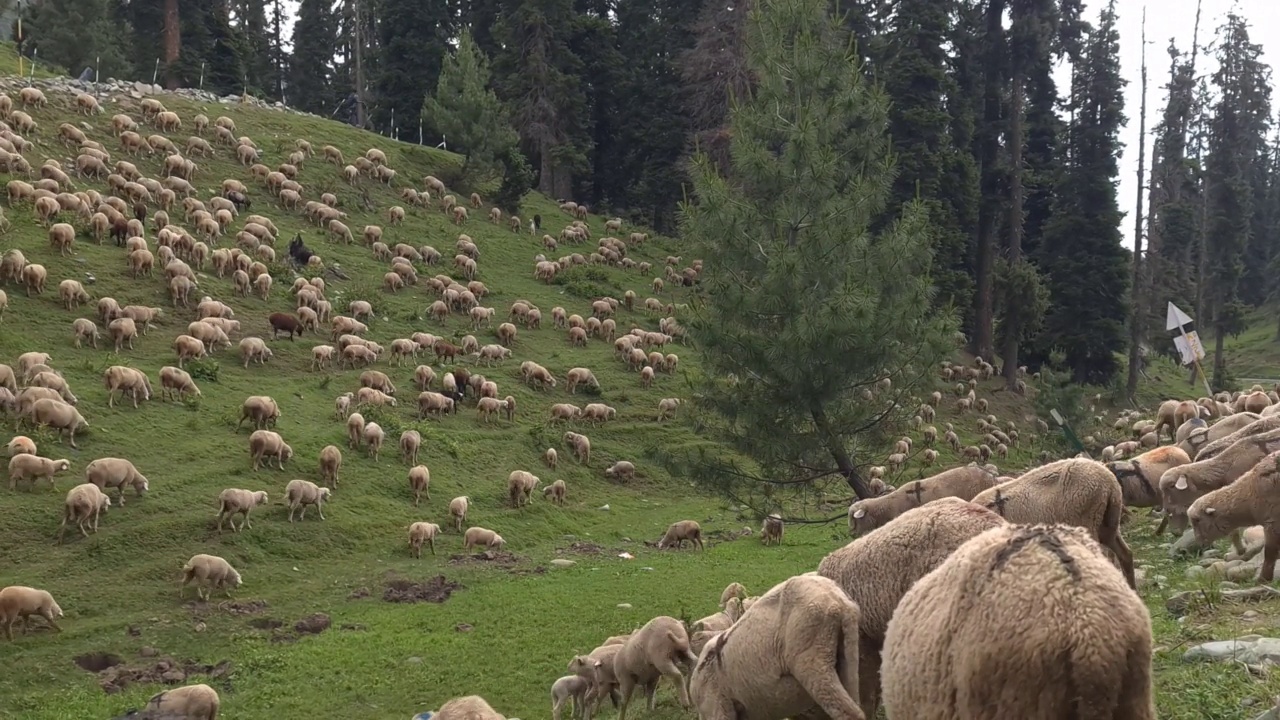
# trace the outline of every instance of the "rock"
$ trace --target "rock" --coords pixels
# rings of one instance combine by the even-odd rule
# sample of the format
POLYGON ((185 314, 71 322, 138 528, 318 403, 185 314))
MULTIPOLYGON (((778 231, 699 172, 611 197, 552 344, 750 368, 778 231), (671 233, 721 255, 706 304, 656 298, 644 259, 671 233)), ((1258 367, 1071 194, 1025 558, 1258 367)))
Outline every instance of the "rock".
POLYGON ((414 656, 407 658, 406 662, 410 664, 421 664, 423 661, 421 657, 414 656))
POLYGON ((193 628, 195 632, 199 633, 203 633, 207 628, 206 624, 203 621, 195 623, 193 628))
POLYGON ((139 654, 142 657, 154 657, 158 655, 158 650, 152 647, 144 647, 140 649, 139 654))
POLYGON ((576 565, 575 561, 570 560, 563 558, 556 558, 551 560, 549 564, 555 567, 562 568, 567 568, 576 565))
POLYGON ((1186 567, 1184 574, 1187 579, 1195 579, 1199 578, 1205 574, 1205 568, 1197 565, 1186 567))
POLYGON ((1241 619, 1247 621, 1255 621, 1259 617, 1259 613, 1253 610, 1249 610, 1242 614, 1241 619))
POLYGON ((609 511, 611 507, 607 504, 599 508, 599 510, 604 511, 609 511))
POLYGON ((465 623, 458 623, 455 627, 455 632, 469 632, 473 629, 472 625, 465 623))
POLYGON ((1146 587, 1147 583, 1146 571, 1142 567, 1137 567, 1134 572, 1135 576, 1135 582, 1138 588, 1142 589, 1146 587))
POLYGON ((185 681, 187 675, 181 670, 177 669, 173 669, 163 673, 160 678, 167 683, 181 683, 185 681))
POLYGON ((1276 706, 1253 719, 1255 720, 1280 720, 1280 706, 1276 706))
POLYGON ((1251 636, 1227 641, 1215 641, 1195 646, 1184 652, 1184 661, 1236 661, 1252 665, 1268 661, 1274 664, 1280 661, 1280 638, 1272 638, 1251 636))
POLYGON ((616 606, 619 609, 623 609, 627 610, 632 609, 632 605, 629 603, 621 603, 616 606))
POLYGON ((127 94, 134 99, 140 99, 144 96, 140 91, 132 90, 127 94))
POLYGON ((1192 530, 1188 529, 1169 549, 1169 557, 1175 559, 1186 553, 1193 551, 1199 547, 1192 530))

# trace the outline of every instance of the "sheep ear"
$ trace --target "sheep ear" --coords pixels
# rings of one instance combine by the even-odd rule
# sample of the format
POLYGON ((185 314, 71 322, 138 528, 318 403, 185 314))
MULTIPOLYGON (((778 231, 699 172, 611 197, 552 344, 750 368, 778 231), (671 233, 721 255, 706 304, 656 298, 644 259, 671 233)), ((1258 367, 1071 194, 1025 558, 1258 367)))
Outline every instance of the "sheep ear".
POLYGON ((1188 483, 1185 474, 1178 477, 1174 487, 1179 490, 1184 490, 1188 489, 1188 483))
POLYGON ((1204 509, 1204 514, 1208 516, 1212 516, 1216 513, 1216 509, 1211 506, 1204 509))
POLYGON ((854 519, 862 519, 866 514, 865 509, 860 508, 855 511, 853 515, 854 519))

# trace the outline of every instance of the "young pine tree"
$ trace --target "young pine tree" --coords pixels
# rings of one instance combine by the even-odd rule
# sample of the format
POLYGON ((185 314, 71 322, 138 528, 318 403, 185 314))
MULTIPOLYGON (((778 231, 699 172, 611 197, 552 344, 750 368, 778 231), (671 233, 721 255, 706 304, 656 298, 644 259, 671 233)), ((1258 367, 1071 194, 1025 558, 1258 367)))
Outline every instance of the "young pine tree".
POLYGON ((887 134, 888 104, 884 94, 864 79, 846 30, 823 0, 762 0, 753 8, 748 23, 748 59, 757 84, 751 94, 730 112, 730 165, 725 177, 704 154, 693 161, 694 200, 684 206, 683 229, 689 245, 686 256, 706 260, 700 283, 706 297, 692 322, 709 378, 697 394, 700 426, 753 460, 759 472, 743 470, 736 461, 703 453, 685 455, 695 477, 758 509, 775 504, 778 486, 812 492, 833 481, 845 481, 860 498, 870 494, 858 467, 883 445, 911 394, 926 395, 936 364, 954 347, 954 320, 932 306, 934 287, 929 275, 934 238, 926 207, 917 201, 903 205, 900 217, 877 233, 870 229, 887 208, 896 170, 887 134))

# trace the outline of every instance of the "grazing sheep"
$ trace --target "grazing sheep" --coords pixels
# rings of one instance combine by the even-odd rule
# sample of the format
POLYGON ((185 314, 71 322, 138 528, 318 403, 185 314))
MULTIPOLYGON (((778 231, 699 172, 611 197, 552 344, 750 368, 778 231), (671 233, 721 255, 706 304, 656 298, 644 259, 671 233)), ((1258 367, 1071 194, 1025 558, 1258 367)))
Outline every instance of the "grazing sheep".
POLYGON ((573 450, 575 455, 580 463, 584 465, 589 465, 591 447, 589 438, 587 436, 571 432, 566 432, 563 437, 563 440, 568 447, 573 450))
MULTIPOLYGON (((85 419, 73 406, 58 399, 52 398, 40 398, 32 402, 26 414, 29 421, 39 427, 49 427, 57 430, 60 438, 66 434, 70 446, 74 449, 78 449, 75 440, 75 435, 78 430, 89 427, 89 423, 85 419)), ((27 388, 24 393, 33 389, 27 388)))
POLYGON ((195 580, 197 587, 197 596, 207 601, 214 589, 223 588, 227 597, 231 597, 231 590, 239 587, 242 583, 241 575, 223 558, 206 554, 198 554, 191 557, 183 567, 183 578, 180 584, 180 598, 182 597, 184 588, 195 580))
POLYGON ((1250 470, 1234 482, 1214 490, 1195 500, 1187 511, 1188 520, 1198 542, 1207 544, 1230 534, 1237 552, 1242 556, 1247 555, 1241 536, 1241 529, 1261 525, 1264 531, 1264 555, 1259 577, 1260 582, 1269 583, 1273 580, 1275 566, 1280 548, 1280 539, 1275 526, 1276 518, 1280 517, 1280 504, 1276 497, 1277 480, 1280 473, 1280 452, 1274 452, 1261 460, 1250 470))
POLYGON ((229 488, 222 490, 218 497, 219 503, 218 523, 217 528, 221 533, 224 520, 229 520, 233 532, 239 532, 246 528, 252 528, 249 516, 252 508, 268 504, 268 494, 264 491, 252 491, 244 489, 229 488), (233 520, 235 514, 243 514, 243 520, 238 530, 233 520))
MULTIPOLYGON (((1235 413, 1223 418, 1211 426, 1207 426, 1198 418, 1188 422, 1178 428, 1176 438, 1177 445, 1194 460, 1199 460, 1198 453, 1215 442, 1253 425, 1260 417, 1252 413, 1235 413)), ((1255 428, 1260 433, 1280 426, 1280 419, 1271 424, 1262 425, 1255 428)))
POLYGON ((993 528, 965 543, 937 569, 917 582, 904 596, 887 628, 882 676, 888 720, 955 720, 985 718, 1039 718, 1049 716, 1154 720, 1151 619, 1145 605, 1115 569, 1086 529, 1061 525, 1007 526, 993 528))
POLYGON ((86 538, 89 534, 88 529, 91 525, 94 534, 98 531, 99 515, 112 505, 110 499, 93 483, 85 483, 72 488, 67 494, 64 506, 64 511, 58 539, 59 545, 63 542, 67 523, 74 519, 79 529, 86 538))
POLYGON ((402 433, 399 443, 402 459, 405 462, 412 465, 417 464, 418 455, 422 440, 421 434, 415 430, 409 430, 402 433))
POLYGON ((246 419, 251 421, 256 430, 272 427, 277 423, 281 413, 278 405, 274 399, 269 396, 250 396, 243 403, 240 417, 236 427, 237 431, 246 419))
MULTIPOLYGON (((1244 435, 1225 449, 1204 459, 1170 469, 1161 476, 1158 484, 1165 516, 1157 530, 1158 535, 1167 525, 1180 534, 1187 528, 1186 511, 1196 499, 1216 489, 1229 485, 1245 474, 1270 453, 1280 450, 1280 428, 1254 435, 1244 435)), ((1202 454, 1211 447, 1207 445, 1202 454)))
POLYGON ((48 479, 52 488, 56 490, 56 482, 54 476, 59 472, 69 470, 71 465, 70 461, 65 459, 55 460, 41 457, 31 454, 24 453, 12 456, 8 464, 9 480, 9 489, 14 490, 18 481, 30 481, 32 488, 42 479, 48 479))
POLYGON ((331 496, 331 490, 327 487, 321 487, 309 481, 301 479, 289 480, 285 490, 285 501, 289 508, 289 521, 293 524, 295 511, 301 509, 300 519, 305 521, 305 513, 309 505, 316 505, 320 520, 324 520, 323 511, 323 502, 331 496))
POLYGON ((10 457, 21 454, 37 454, 37 447, 35 442, 28 437, 24 436, 16 436, 5 446, 10 457))
POLYGON ((508 495, 513 508, 519 508, 527 504, 532 492, 540 482, 539 478, 526 471, 518 470, 510 473, 508 480, 508 495))
POLYGON ((74 320, 72 325, 73 333, 73 343, 74 347, 78 348, 82 347, 82 340, 88 340, 93 348, 97 350, 100 334, 97 325, 91 320, 84 318, 79 318, 74 320))
POLYGON ((992 509, 1007 520, 1017 523, 1065 523, 1085 528, 1105 547, 1114 554, 1114 559, 1131 587, 1136 587, 1132 555, 1120 532, 1123 498, 1119 484, 1105 465, 1085 458, 1070 458, 1036 468, 1014 479, 996 486, 977 495, 971 502, 992 509))
MULTIPOLYGON (((690 705, 684 677, 676 662, 689 667, 698 661, 691 653, 687 631, 678 619, 659 615, 631 634, 614 657, 613 671, 618 683, 621 700, 618 720, 625 720, 626 711, 637 686, 645 688, 652 706, 657 683, 664 677, 669 678, 677 689, 681 706, 686 708, 690 705)), ((859 717, 852 716, 850 720, 863 720, 859 717)))
POLYGON ((506 720, 502 715, 496 711, 480 696, 473 695, 453 699, 442 705, 438 711, 430 714, 431 720, 506 720))
POLYGON ((905 484, 884 495, 857 501, 850 506, 848 516, 850 535, 865 534, 881 526, 910 509, 947 497, 957 497, 963 500, 970 500, 982 492, 995 486, 995 476, 978 466, 966 466, 948 470, 933 476, 905 484))
POLYGON ((550 499, 555 505, 563 505, 566 499, 567 489, 566 485, 562 479, 558 479, 553 483, 544 488, 544 496, 550 499))
POLYGON ((506 541, 498 534, 494 531, 480 527, 470 527, 464 534, 464 544, 463 549, 468 550, 475 546, 483 546, 488 550, 498 549, 504 546, 506 541))
POLYGON ((1115 477, 1121 487, 1125 507, 1155 507, 1161 505, 1162 499, 1159 489, 1160 479, 1167 470, 1191 463, 1191 458, 1177 445, 1170 445, 1151 450, 1128 461, 1116 461, 1108 463, 1107 467, 1115 477))
POLYGON ((772 544, 776 545, 781 543, 784 530, 784 526, 781 516, 774 514, 769 514, 764 520, 761 530, 761 540, 764 545, 768 545, 772 544))
POLYGON ((1280 416, 1267 416, 1250 423, 1227 435, 1211 441, 1201 447, 1193 457, 1196 462, 1208 460, 1223 452, 1241 439, 1258 435, 1280 429, 1280 416))
POLYGON ((196 684, 164 691, 151 697, 139 717, 157 720, 216 720, 219 714, 220 702, 217 692, 207 684, 196 684))
POLYGON ((578 675, 568 675, 558 678, 553 684, 551 689, 552 711, 553 720, 561 720, 563 709, 572 702, 571 718, 585 718, 587 696, 592 682, 586 678, 578 675))
POLYGON ((378 458, 379 451, 385 439, 385 434, 380 425, 374 422, 370 422, 364 425, 362 434, 362 438, 365 444, 368 456, 376 462, 378 458))
POLYGON ((430 481, 430 472, 428 467, 423 465, 416 465, 408 470, 408 478, 410 487, 414 495, 414 506, 419 507, 420 498, 424 493, 429 501, 430 499, 429 491, 430 481))
POLYGON ((696 546, 701 550, 705 550, 701 536, 700 524, 693 520, 682 520, 671 524, 663 536, 656 545, 659 550, 674 545, 678 548, 683 548, 683 542, 687 540, 691 542, 691 546, 696 546))
POLYGON ((432 555, 435 555, 434 544, 435 537, 440 533, 440 528, 437 524, 425 522, 414 522, 409 527, 409 544, 414 553, 414 558, 420 558, 421 554, 421 548, 424 542, 428 544, 432 555))
POLYGON ((327 445, 319 454, 319 468, 322 482, 337 489, 339 478, 339 474, 343 460, 341 451, 337 446, 327 445))
POLYGON ((454 521, 455 529, 460 532, 465 521, 468 508, 469 508, 469 497, 465 496, 460 496, 451 500, 449 506, 450 514, 454 521))
POLYGON ((63 617, 63 612, 49 592, 31 587, 14 585, 0 589, 0 623, 4 626, 6 638, 13 641, 13 626, 19 618, 23 619, 23 633, 27 633, 29 617, 35 615, 42 617, 50 628, 57 632, 62 632, 55 619, 63 617))
POLYGON ((96 459, 87 465, 85 471, 85 481, 105 491, 114 488, 118 490, 120 506, 125 505, 124 490, 127 485, 135 489, 135 496, 140 497, 149 490, 149 480, 139 472, 132 462, 126 459, 109 457, 96 459))
POLYGON ((861 610, 860 693, 862 706, 873 712, 878 702, 880 684, 878 674, 885 630, 902 596, 918 579, 927 575, 968 539, 1005 522, 994 512, 956 497, 946 497, 906 511, 883 526, 828 554, 818 565, 817 574, 836 581, 861 610))
POLYGON ((558 466, 558 454, 555 448, 548 448, 543 455, 543 459, 547 466, 553 470, 558 466))
POLYGON ((825 577, 805 574, 793 577, 772 588, 730 628, 708 642, 691 674, 689 690, 701 720, 733 720, 744 717, 766 720, 800 717, 815 709, 833 720, 864 720, 866 715, 859 706, 859 609, 836 584, 825 577))
POLYGON ((281 436, 277 432, 266 430, 256 430, 250 435, 249 446, 253 470, 258 471, 264 458, 276 457, 278 468, 282 470, 284 462, 291 458, 293 454, 292 448, 284 442, 281 436))
POLYGON ((189 395, 201 397, 202 393, 190 375, 182 369, 170 366, 161 368, 160 375, 162 390, 162 399, 169 399, 175 396, 183 398, 189 395))

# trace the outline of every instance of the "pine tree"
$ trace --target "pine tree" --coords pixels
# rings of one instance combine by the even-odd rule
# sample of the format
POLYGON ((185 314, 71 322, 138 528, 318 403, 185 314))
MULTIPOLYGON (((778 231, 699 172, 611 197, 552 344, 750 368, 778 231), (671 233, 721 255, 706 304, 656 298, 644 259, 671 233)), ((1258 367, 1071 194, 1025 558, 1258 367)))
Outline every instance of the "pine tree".
POLYGON ((272 60, 272 50, 268 24, 265 0, 232 0, 231 9, 232 26, 236 28, 242 39, 244 49, 243 58, 245 84, 251 93, 266 94, 273 91, 272 60))
POLYGON ((490 75, 488 62, 474 42, 469 32, 465 30, 459 35, 457 50, 452 53, 445 53, 435 92, 427 97, 422 106, 423 121, 438 135, 449 138, 450 149, 463 155, 462 184, 474 183, 478 175, 495 170, 508 148, 518 143, 518 136, 511 126, 506 109, 489 87, 490 75))
POLYGON ((1123 247, 1120 226, 1121 218, 1115 183, 1121 146, 1117 136, 1125 120, 1123 113, 1123 80, 1120 74, 1119 41, 1113 0, 1102 12, 1098 27, 1088 35, 1080 62, 1073 74, 1065 169, 1054 188, 1054 206, 1037 259, 1050 295, 1052 311, 1046 316, 1039 343, 1045 348, 1062 351, 1065 363, 1076 383, 1106 384, 1118 369, 1117 352, 1125 345, 1124 324, 1127 316, 1128 256, 1123 247))
POLYGON ((699 279, 707 299, 692 321, 708 379, 699 389, 697 408, 713 411, 698 418, 706 432, 753 459, 754 471, 707 449, 671 450, 673 464, 689 466, 696 478, 759 510, 775 508, 780 487, 811 491, 833 480, 846 482, 860 498, 870 494, 858 467, 879 446, 897 405, 929 385, 935 363, 950 351, 954 328, 950 315, 931 309, 933 290, 929 274, 933 243, 927 208, 917 201, 904 206, 901 217, 878 233, 872 230, 891 197, 895 168, 887 135, 888 99, 865 79, 850 48, 847 28, 830 15, 826 0, 759 0, 748 21, 747 60, 758 86, 730 112, 731 164, 727 177, 705 153, 693 161, 693 201, 685 205, 683 228, 690 256, 710 259, 699 279), (872 387, 887 377, 893 389, 871 400, 872 387))
POLYGON ((1241 330, 1240 281, 1243 275, 1243 255, 1253 229, 1254 189, 1251 184, 1256 165, 1263 157, 1270 118, 1270 69, 1261 62, 1261 46, 1251 42, 1247 20, 1231 12, 1219 32, 1217 55, 1219 66, 1213 77, 1219 95, 1213 110, 1207 141, 1206 172, 1206 202, 1204 259, 1207 268, 1205 299, 1211 311, 1215 341, 1212 385, 1222 390, 1226 383, 1225 337, 1241 330))
POLYGON ((379 48, 377 54, 377 70, 369 75, 375 97, 371 119, 375 128, 384 133, 391 134, 393 118, 397 127, 416 126, 417 114, 429 89, 434 88, 441 71, 441 60, 448 49, 448 41, 456 31, 448 3, 444 0, 381 0, 377 11, 379 48))
POLYGON ((269 55, 270 71, 268 80, 270 85, 269 90, 272 97, 284 99, 285 87, 288 82, 288 52, 283 34, 286 12, 282 0, 273 0, 271 4, 269 39, 269 55))
POLYGON ((337 44, 337 32, 336 21, 332 13, 329 0, 301 0, 296 21, 293 28, 292 51, 290 58, 289 102, 293 106, 305 111, 327 116, 333 112, 339 96, 333 87, 337 84, 333 67, 334 48, 337 44))
POLYGON ((128 42, 129 28, 118 26, 109 15, 108 0, 43 0, 29 8, 30 14, 24 24, 24 32, 31 40, 41 60, 66 68, 72 75, 78 75, 86 67, 97 69, 102 80, 112 77, 125 77, 131 75, 132 65, 124 50, 128 42), (68 22, 67 18, 76 18, 76 22, 68 22))
POLYGON ((730 107, 733 103, 746 97, 753 84, 750 68, 745 58, 745 41, 746 23, 753 2, 729 2, 725 0, 707 0, 694 27, 695 43, 681 57, 681 71, 684 82, 685 109, 690 119, 692 145, 700 152, 706 153, 726 172, 729 164, 727 121, 730 107))

